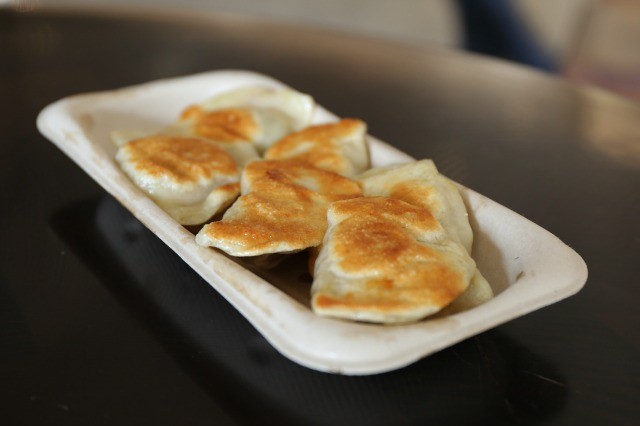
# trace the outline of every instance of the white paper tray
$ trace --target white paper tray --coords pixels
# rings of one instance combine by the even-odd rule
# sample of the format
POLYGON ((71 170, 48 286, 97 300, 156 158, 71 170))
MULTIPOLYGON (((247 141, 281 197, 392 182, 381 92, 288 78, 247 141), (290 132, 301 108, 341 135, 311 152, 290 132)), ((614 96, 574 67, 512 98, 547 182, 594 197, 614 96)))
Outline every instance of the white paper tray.
MULTIPOLYGON (((493 287, 496 297, 484 305, 452 316, 405 325, 387 326, 348 322, 316 316, 309 308, 309 286, 299 282, 294 274, 272 274, 261 278, 215 250, 198 246, 193 235, 167 215, 130 182, 114 161, 115 150, 108 137, 113 129, 161 128, 174 121, 184 107, 220 92, 246 85, 285 86, 272 78, 246 71, 216 71, 196 75, 153 82, 113 91, 72 96, 48 105, 37 118, 39 131, 53 142, 159 237, 253 324, 277 350, 295 362, 317 370, 346 374, 372 374, 396 369, 483 331, 572 295, 581 289, 587 279, 587 268, 580 256, 553 235, 523 217, 469 189, 461 187, 461 193, 467 205, 475 237, 473 256, 481 270, 493 287)), ((409 156, 371 137, 372 165, 377 166, 411 160, 409 156)), ((326 122, 336 117, 318 106, 313 122, 326 122)))

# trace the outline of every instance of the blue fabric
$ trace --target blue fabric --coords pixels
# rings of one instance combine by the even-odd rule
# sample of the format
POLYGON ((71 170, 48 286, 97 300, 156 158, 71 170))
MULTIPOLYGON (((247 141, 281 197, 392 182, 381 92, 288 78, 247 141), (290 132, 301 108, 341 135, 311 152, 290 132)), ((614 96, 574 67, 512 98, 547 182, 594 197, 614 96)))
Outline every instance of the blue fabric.
POLYGON ((465 35, 465 48, 473 52, 485 54, 511 60, 550 72, 554 72, 558 69, 550 55, 543 50, 529 31, 516 10, 510 0, 456 0, 460 10, 465 35))

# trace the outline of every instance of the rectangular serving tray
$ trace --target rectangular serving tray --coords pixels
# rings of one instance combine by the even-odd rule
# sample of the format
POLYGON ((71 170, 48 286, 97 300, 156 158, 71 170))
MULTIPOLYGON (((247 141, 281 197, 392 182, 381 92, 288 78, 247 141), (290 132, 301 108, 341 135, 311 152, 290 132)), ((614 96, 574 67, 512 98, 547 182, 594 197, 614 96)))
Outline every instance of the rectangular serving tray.
MULTIPOLYGON (((157 206, 125 176, 114 161, 116 150, 109 138, 110 131, 118 129, 160 129, 173 122, 185 107, 221 92, 243 86, 258 85, 282 88, 286 85, 269 77, 249 71, 232 70, 210 72, 189 76, 156 81, 112 91, 71 96, 47 106, 37 118, 38 129, 130 211, 222 295, 279 351, 291 360, 313 369, 335 373, 358 375, 379 373, 399 368, 481 332, 572 295, 582 289, 587 277, 587 267, 580 256, 552 234, 514 212, 467 188, 460 186, 474 233, 473 257, 494 290, 495 298, 479 307, 450 316, 403 325, 388 326, 350 322, 320 317, 314 314, 309 307, 309 285, 301 282, 294 267, 289 273, 279 270, 259 276, 232 259, 213 249, 198 246, 192 233, 176 222, 157 206)), ((373 167, 411 161, 411 157, 373 137, 369 137, 373 167)), ((314 115, 314 123, 333 121, 336 117, 318 105, 314 115)))

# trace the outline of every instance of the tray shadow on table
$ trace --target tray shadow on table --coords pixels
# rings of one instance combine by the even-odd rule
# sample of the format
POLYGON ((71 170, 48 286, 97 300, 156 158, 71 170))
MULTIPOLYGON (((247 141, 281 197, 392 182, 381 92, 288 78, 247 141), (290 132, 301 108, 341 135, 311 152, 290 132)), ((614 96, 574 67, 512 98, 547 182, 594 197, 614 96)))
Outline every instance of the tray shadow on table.
POLYGON ((568 397, 568 388, 564 379, 554 366, 497 329, 489 331, 444 350, 401 370, 372 376, 352 377, 321 373, 299 366, 282 356, 227 302, 174 253, 110 196, 78 200, 57 211, 50 221, 54 230, 136 320, 153 336, 204 391, 224 406, 240 424, 262 423, 268 418, 275 424, 424 424, 435 421, 457 424, 508 424, 518 421, 535 424, 552 418, 562 411, 568 397))

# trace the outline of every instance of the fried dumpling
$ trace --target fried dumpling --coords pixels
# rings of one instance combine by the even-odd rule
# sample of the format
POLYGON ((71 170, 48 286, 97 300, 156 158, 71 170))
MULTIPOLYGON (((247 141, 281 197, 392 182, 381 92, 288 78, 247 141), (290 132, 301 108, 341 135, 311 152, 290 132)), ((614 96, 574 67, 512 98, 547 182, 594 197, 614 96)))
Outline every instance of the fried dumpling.
POLYGON ((443 316, 453 314, 467 310, 479 305, 493 298, 493 291, 489 283, 483 276, 477 268, 467 289, 467 290, 441 311, 437 314, 443 316))
POLYGON ((340 175, 304 164, 282 161, 256 161, 247 165, 242 174, 241 185, 241 196, 225 213, 222 220, 205 225, 197 235, 196 240, 200 245, 216 247, 233 256, 255 256, 273 253, 291 253, 320 244, 326 230, 326 211, 330 202, 361 196, 361 190, 357 182, 340 175))
POLYGON ((339 122, 312 126, 291 134, 273 144, 265 153, 265 160, 287 160, 301 162, 348 177, 352 177, 365 171, 369 166, 369 154, 366 139, 366 123, 356 119, 344 119, 339 122))
MULTIPOLYGON (((116 147, 120 147, 133 140, 149 137, 158 136, 210 140, 208 139, 199 137, 191 134, 183 129, 174 126, 157 131, 145 129, 128 129, 112 131, 110 135, 111 140, 116 147)), ((224 149, 234 160, 240 168, 250 162, 260 158, 255 148, 251 143, 244 141, 230 141, 225 143, 216 142, 220 148, 224 149)))
POLYGON ((251 143, 260 154, 272 144, 286 135, 307 126, 311 120, 315 103, 311 97, 290 89, 279 89, 264 87, 245 87, 220 94, 198 104, 189 106, 184 110, 179 119, 172 127, 171 131, 183 134, 201 137, 223 143, 251 143))
POLYGON ((347 319, 388 324, 415 321, 437 312, 448 305, 467 289, 475 270, 475 264, 463 247, 451 239, 428 209, 412 205, 403 201, 385 197, 363 197, 332 203, 328 210, 328 229, 315 265, 314 281, 312 287, 312 308, 317 314, 347 319))
MULTIPOLYGON (((473 236, 465 205, 456 186, 448 179, 439 173, 432 160, 421 160, 405 164, 372 169, 359 176, 365 196, 387 196, 405 201, 413 205, 428 208, 453 240, 459 243, 471 254, 473 236)), ((493 294, 491 287, 477 268, 470 286, 464 295, 454 301, 445 311, 449 313, 459 312, 480 304, 492 298, 493 294)))
POLYGON ((416 206, 424 207, 430 210, 453 240, 459 242, 470 254, 473 240, 473 236, 465 205, 456 186, 450 180, 439 173, 432 160, 421 160, 410 163, 371 169, 359 176, 358 180, 362 183, 364 196, 385 196, 401 200, 416 206))
POLYGON ((198 138, 158 135, 131 140, 120 147, 116 155, 116 160, 129 178, 163 209, 178 222, 185 225, 194 225, 203 223, 225 208, 238 196, 240 188, 240 171, 234 159, 217 143, 198 138))

